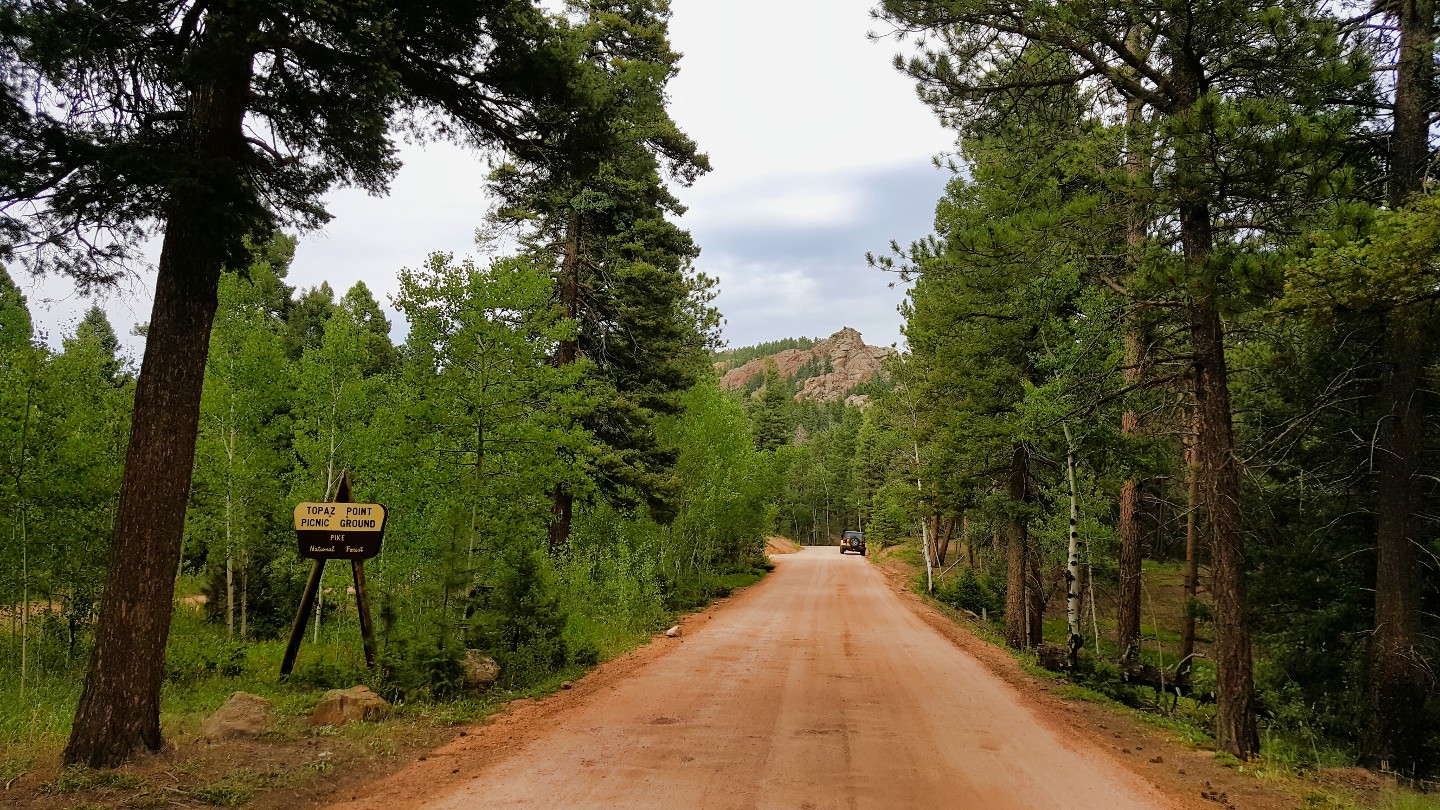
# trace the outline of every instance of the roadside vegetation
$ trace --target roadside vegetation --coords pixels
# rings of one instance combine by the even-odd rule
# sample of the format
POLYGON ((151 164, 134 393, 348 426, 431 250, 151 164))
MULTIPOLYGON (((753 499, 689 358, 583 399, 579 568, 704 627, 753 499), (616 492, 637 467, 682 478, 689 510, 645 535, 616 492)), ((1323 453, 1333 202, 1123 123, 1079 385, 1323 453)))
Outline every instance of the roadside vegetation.
POLYGON ((1005 641, 1098 691, 1194 723, 1228 756, 1362 765, 1425 785, 1440 766, 1440 703, 1434 671, 1440 600, 1434 562, 1440 558, 1440 400, 1432 396, 1440 354, 1440 206, 1432 193, 1429 113, 1434 27, 1430 7, 1379 8, 1352 19, 1328 4, 1206 6, 1204 13, 1121 5, 1087 10, 1026 4, 882 2, 877 19, 925 44, 896 62, 957 139, 949 190, 937 204, 934 235, 871 260, 914 285, 903 309, 908 347, 868 409, 817 425, 809 412, 759 393, 757 435, 781 437, 793 462, 782 489, 781 529, 796 537, 835 536, 837 526, 865 528, 873 546, 917 537, 927 591, 1000 625, 1005 641))
POLYGON ((719 343, 712 282, 693 268, 698 248, 680 226, 673 189, 709 171, 708 159, 668 116, 664 93, 680 59, 667 43, 668 5, 576 2, 550 13, 526 3, 448 6, 416 16, 406 3, 317 11, 302 4, 234 6, 135 4, 120 38, 87 35, 119 24, 73 4, 7 7, 0 47, 17 70, 4 88, 17 113, 6 121, 4 258, 9 266, 69 273, 85 285, 111 281, 144 231, 164 235, 155 316, 142 331, 154 351, 138 369, 98 307, 55 342, 34 330, 27 302, 7 270, 0 269, 0 514, 0 741, 6 785, 39 763, 111 767, 193 732, 199 720, 237 689, 268 696, 292 720, 329 688, 363 683, 414 716, 462 721, 514 696, 549 688, 638 643, 678 615, 759 578, 774 484, 739 405, 721 393, 708 358, 719 343), (398 346, 385 310, 366 287, 296 289, 287 282, 297 239, 279 228, 321 223, 320 195, 336 181, 383 191, 402 112, 409 136, 455 138, 490 150, 495 210, 475 256, 416 256, 389 303, 409 325, 398 346), (299 558, 291 516, 296 503, 334 499, 346 474, 355 500, 389 508, 382 550, 365 564, 377 645, 375 667, 365 666, 349 565, 328 565, 292 677, 279 681, 279 660, 311 563, 299 558), (47 148, 101 138, 113 149, 75 150, 94 163, 57 172, 47 148), (294 72, 247 49, 289 52, 295 41, 267 39, 270 31, 306 31, 295 64, 319 61, 294 72), (14 93, 113 100, 112 118, 87 103, 30 109, 14 93), (464 687, 465 663, 478 655, 499 664, 490 693, 464 687), (113 65, 138 66, 146 81, 108 86, 113 65), (223 114, 190 106, 219 97, 257 107, 223 114), (248 137, 238 121, 269 120, 275 144, 248 137), (156 166, 154 175, 115 169, 109 160, 156 166), (90 228, 108 233, 107 249, 90 251, 90 228), (194 67, 250 64, 249 76, 194 67), (23 196, 36 185, 60 189, 43 200, 23 196), (424 55, 406 36, 426 30, 424 55))
MULTIPOLYGON (((674 191, 708 172, 709 161, 666 111, 666 85, 678 69, 664 1, 533 4, 130 4, 125 20, 106 19, 108 4, 20 3, 0 9, 0 51, 8 63, 0 167, 0 256, 9 268, 66 274, 88 290, 114 283, 148 234, 164 241, 145 364, 137 369, 98 308, 55 341, 38 333, 9 269, 0 270, 0 731, 7 785, 45 757, 105 769, 154 749, 234 688, 255 688, 296 713, 326 686, 361 681, 420 715, 463 718, 592 665, 761 572, 767 533, 823 545, 858 527, 874 549, 913 542, 925 589, 1082 688, 1195 730, 1241 767, 1359 765, 1425 786, 1440 768, 1440 587, 1440 199, 1433 194, 1434 12, 1430 5, 1222 4, 1164 6, 881 1, 876 19, 923 44, 898 62, 958 142, 931 236, 871 260, 913 286, 903 310, 908 351, 861 388, 867 407, 794 400, 805 375, 826 372, 828 359, 722 393, 713 368, 815 343, 806 337, 721 352, 713 281, 702 273, 674 191), (495 207, 476 256, 417 256, 390 303, 410 326, 401 344, 369 288, 290 287, 296 229, 323 223, 322 195, 336 183, 384 191, 399 131, 489 149, 495 207), (293 679, 270 679, 306 575, 289 522, 294 503, 332 499, 345 472, 357 498, 390 507, 384 550, 367 564, 379 647, 376 668, 362 667, 348 573, 330 566, 293 679), (460 669, 471 650, 500 664, 494 696, 462 695, 460 669)), ((254 773, 213 788, 216 803, 239 801, 254 773)))

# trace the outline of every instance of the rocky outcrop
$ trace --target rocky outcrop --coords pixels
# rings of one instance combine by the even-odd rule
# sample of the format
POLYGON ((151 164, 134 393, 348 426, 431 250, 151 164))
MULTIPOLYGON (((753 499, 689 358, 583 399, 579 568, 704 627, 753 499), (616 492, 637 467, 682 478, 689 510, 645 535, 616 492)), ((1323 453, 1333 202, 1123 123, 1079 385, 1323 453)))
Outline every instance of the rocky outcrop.
POLYGON ((725 373, 720 382, 722 387, 732 390, 742 389, 753 380, 764 375, 768 363, 774 362, 778 373, 783 379, 795 379, 807 370, 820 372, 806 378, 795 399, 828 402, 846 399, 852 389, 882 373, 885 360, 896 352, 893 348, 865 345, 860 333, 853 328, 845 327, 828 338, 818 342, 811 349, 787 349, 764 358, 758 358, 725 373))
POLYGON ((309 726, 340 726, 352 721, 380 719, 387 715, 390 709, 390 704, 364 685, 358 685, 349 689, 341 690, 337 689, 326 692, 309 719, 309 726))
POLYGON ((462 667, 464 674, 464 688, 475 691, 485 691, 494 685, 498 679, 500 668, 495 660, 475 650, 467 650, 462 661, 462 667))
POLYGON ((213 714, 202 722, 200 736, 207 739, 224 739, 232 737, 257 735, 269 729, 275 723, 271 701, 249 693, 236 692, 213 714))

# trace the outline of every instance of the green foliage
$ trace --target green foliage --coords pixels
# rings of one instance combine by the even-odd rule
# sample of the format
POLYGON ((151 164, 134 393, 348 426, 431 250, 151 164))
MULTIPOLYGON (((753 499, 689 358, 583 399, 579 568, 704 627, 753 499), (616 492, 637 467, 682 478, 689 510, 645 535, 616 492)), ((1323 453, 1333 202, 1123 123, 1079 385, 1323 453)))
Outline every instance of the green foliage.
POLYGON ((0 265, 0 352, 14 351, 29 345, 33 335, 33 327, 25 298, 4 267, 0 265))
POLYGON ((323 660, 310 660, 297 665, 289 677, 289 682, 295 685, 324 690, 339 688, 346 688, 364 680, 362 671, 335 661, 323 660))
POLYGON ((798 337, 758 343, 754 345, 730 349, 724 349, 711 352, 710 358, 713 363, 724 363, 727 369, 739 367, 753 360, 772 355, 788 349, 811 349, 818 339, 803 337, 798 337))
POLYGON ((524 686, 565 664, 567 660, 567 646, 563 635, 567 619, 547 575, 545 558, 536 551, 516 550, 507 556, 489 606, 476 617, 473 633, 480 646, 493 653, 500 665, 503 684, 512 688, 524 686))
POLYGON ((247 653, 245 647, 239 644, 216 644, 178 635, 167 649, 165 664, 165 677, 168 682, 178 684, 190 684, 216 676, 234 678, 244 674, 247 653))
MULTIPOLYGON (((1381 383, 1401 359, 1389 345, 1397 310, 1413 328, 1413 354, 1431 377, 1440 351, 1434 305, 1437 207, 1426 195, 1395 211, 1378 210, 1384 155, 1360 147, 1391 122, 1372 116, 1373 66, 1393 59, 1374 43, 1351 37, 1333 9, 1313 3, 1208 5, 1205 14, 1125 3, 1092 8, 962 0, 938 3, 882 2, 878 15, 926 44, 896 61, 918 83, 920 95, 961 138, 955 178, 936 209, 936 235, 874 262, 915 281, 905 310, 909 352, 897 365, 894 388, 877 396, 856 465, 874 539, 915 532, 920 517, 965 519, 980 572, 996 570, 987 540, 1027 537, 1031 565, 1052 582, 1064 559, 1069 523, 1065 455, 1076 455, 1082 556, 1101 589, 1115 586, 1117 499, 1126 481, 1141 481, 1145 553, 1162 560, 1183 556, 1186 514, 1194 510, 1201 568, 1228 528, 1210 524, 1205 502, 1239 504, 1244 523, 1246 614, 1260 657, 1255 679, 1267 708, 1265 743, 1286 757, 1355 746, 1364 724, 1376 583, 1377 457, 1395 408, 1381 401, 1381 383), (1194 434, 1192 390, 1228 364, 1230 377, 1204 392, 1210 408, 1227 384, 1235 440, 1222 454, 1240 461, 1243 485, 1227 493, 1214 464, 1191 465, 1185 451, 1194 434), (1220 356, 1200 357, 1198 313, 1213 302, 1226 332, 1220 356), (1185 484, 1197 479, 1198 503, 1185 484)), ((1234 649, 1203 587, 1199 599, 1160 607, 1196 621, 1211 653, 1234 649)), ((1433 638, 1440 592, 1426 582, 1412 616, 1419 637, 1433 638)), ((1433 536, 1436 488, 1415 495, 1416 538, 1433 536)), ((1202 690, 1217 681, 1213 665, 1197 660, 1193 681, 1202 690)), ((1433 659, 1434 644, 1417 642, 1406 654, 1433 659)), ((1435 459, 1432 430, 1413 451, 1435 459)), ((1025 570, 1010 570, 1011 588, 1023 584, 1025 570)), ((1147 568, 1146 587, 1162 587, 1147 568)))
POLYGON ((763 380, 759 401, 752 406, 751 413, 757 450, 773 450, 789 443, 794 429, 788 406, 794 400, 782 385, 774 363, 770 361, 767 365, 763 380))
POLYGON ((327 218, 319 200, 337 182, 381 192, 399 166, 394 154, 397 120, 423 110, 409 131, 533 149, 528 138, 552 144, 567 123, 542 116, 527 103, 543 99, 576 108, 574 51, 563 45, 561 24, 530 3, 442 4, 421 12, 403 3, 316 7, 298 3, 196 8, 179 40, 174 7, 164 2, 132 4, 122 17, 90 6, 26 6, 7 16, 6 60, 24 69, 25 84, 7 87, 6 165, 0 199, 27 202, 45 188, 46 205, 3 221, 7 245, 44 244, 28 261, 67 272, 86 285, 112 283, 153 222, 198 214, 209 220, 212 255, 233 261, 245 255, 244 239, 284 220, 313 225, 327 218), (198 121, 192 89, 204 86, 241 94, 240 111, 225 125, 208 119, 191 127, 232 127, 223 138, 235 161, 187 160, 198 141, 184 123, 198 121), (245 142, 241 118, 273 134, 273 145, 245 142), (133 66, 147 77, 143 82, 117 81, 115 67, 133 66), (430 69, 441 62, 482 81, 439 76, 430 69), (180 200, 203 201, 204 211, 176 209, 180 200), (275 32, 309 30, 304 43, 275 32), (97 248, 91 229, 102 229, 110 238, 97 248), (511 115, 496 114, 496 102, 511 108, 511 115), (244 71, 216 69, 239 62, 244 71))
POLYGON ((73 334, 62 338, 63 352, 56 354, 30 341, 0 347, 0 515, 0 525, 11 539, 0 551, 0 603, 16 621, 15 632, 5 634, 3 650, 15 661, 15 682, 23 693, 46 679, 64 674, 85 659, 100 595, 110 529, 129 427, 129 403, 135 389, 114 349, 113 334, 99 309, 92 309, 73 334))
POLYGON ((212 620, 224 622, 232 634, 272 637, 283 628, 296 583, 285 567, 284 548, 294 541, 287 511, 281 503, 287 493, 286 477, 293 465, 290 449, 291 403, 295 399, 291 365, 285 355, 281 323, 263 293, 285 273, 257 255, 245 274, 228 273, 221 279, 219 308, 212 333, 201 412, 186 537, 190 557, 203 563, 209 573, 206 605, 212 620))
POLYGON ((988 577, 969 568, 965 568, 957 575, 952 575, 936 588, 935 597, 950 606, 966 610, 978 615, 1002 616, 1004 609, 1003 593, 1004 583, 993 583, 988 577))
MULTIPOLYGON (((680 395, 705 374, 705 349, 717 340, 718 314, 709 307, 714 281, 691 269, 698 250, 690 235, 672 221, 683 209, 668 187, 667 180, 687 185, 709 169, 709 161, 667 114, 665 90, 680 57, 668 43, 669 4, 642 2, 621 5, 588 1, 568 4, 568 35, 580 58, 579 103, 546 113, 577 123, 561 147, 561 160, 508 162, 492 174, 491 191, 502 200, 494 219, 521 228, 527 260, 553 269, 558 313, 572 323, 575 331, 556 348, 557 364, 586 361, 584 406, 571 415, 591 437, 581 452, 590 468, 581 480, 561 482, 556 491, 556 508, 565 516, 578 489, 591 490, 622 511, 643 505, 661 523, 674 516, 673 454, 657 436, 657 417, 678 411, 680 395)), ((570 518, 560 518, 551 544, 562 545, 570 531, 570 518)))

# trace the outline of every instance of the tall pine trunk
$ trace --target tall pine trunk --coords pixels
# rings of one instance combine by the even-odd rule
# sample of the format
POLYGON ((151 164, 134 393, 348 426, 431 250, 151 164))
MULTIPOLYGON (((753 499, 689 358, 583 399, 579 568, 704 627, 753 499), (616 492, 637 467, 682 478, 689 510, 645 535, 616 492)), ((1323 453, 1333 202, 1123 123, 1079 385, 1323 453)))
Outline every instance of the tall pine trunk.
POLYGON ((1375 604, 1375 629, 1371 640, 1370 721, 1363 743, 1363 760, 1369 766, 1405 772, 1413 771, 1420 757, 1424 740, 1423 711, 1427 687, 1427 667, 1420 651, 1420 583, 1416 546, 1419 536, 1416 515, 1420 506, 1420 446, 1422 438, 1422 323, 1411 307, 1391 311, 1386 317, 1385 348, 1388 367, 1382 393, 1388 407, 1381 430, 1375 604))
MULTIPOLYGON (((167 218, 146 345, 137 386, 129 440, 93 653, 63 762, 104 768, 116 766, 141 747, 157 751, 162 744, 159 714, 165 647, 172 617, 174 588, 197 435, 201 394, 224 251, 235 239, 225 229, 234 227, 233 195, 240 187, 243 128, 252 67, 251 57, 243 39, 227 38, 232 48, 211 53, 212 81, 188 98, 186 126, 189 150, 199 176, 196 183, 177 191, 167 218)), ((212 27, 224 24, 211 14, 212 27)))
MULTIPOLYGON (((567 319, 576 320, 579 314, 579 301, 580 239, 581 219, 578 211, 572 211, 566 228, 565 251, 560 272, 559 287, 560 308, 567 319)), ((567 544, 573 521, 573 494, 561 483, 556 483, 553 493, 552 516, 549 531, 549 550, 552 555, 558 555, 567 544)), ((555 365, 561 367, 574 363, 578 356, 578 341, 574 338, 562 341, 556 350, 555 365)))
MULTIPOLYGON (((1142 562, 1141 548, 1142 542, 1139 515, 1141 488, 1139 479, 1131 478, 1122 483, 1119 501, 1118 535, 1120 539, 1117 630, 1117 650, 1121 661, 1133 660, 1138 656, 1140 643, 1142 562)), ((1122 433, 1131 434, 1135 432, 1136 418, 1135 413, 1127 411, 1123 416, 1122 433)), ((1126 343, 1130 344, 1133 339, 1127 336, 1126 343)))
MULTIPOLYGON (((1139 518, 1142 487, 1140 479, 1132 477, 1124 481, 1120 490, 1118 530, 1120 549, 1118 577, 1117 648, 1121 662, 1137 659, 1140 645, 1142 578, 1141 531, 1139 518)), ((1138 185, 1153 146, 1147 140, 1142 145, 1139 140, 1143 123, 1143 104, 1133 98, 1127 105, 1126 173, 1138 185)), ((1140 334, 1140 327, 1133 314, 1124 323, 1124 379, 1131 385, 1142 378, 1145 359, 1145 345, 1140 334)), ((1136 269, 1146 240, 1147 218, 1141 209, 1130 212, 1126 226, 1126 244, 1132 271, 1136 269)), ((1121 434, 1132 436, 1139 431, 1139 416, 1132 408, 1122 414, 1121 434)), ((1135 41, 1138 32, 1132 31, 1131 40, 1135 41)))
MULTIPOLYGON (((1424 332, 1427 309, 1424 304, 1412 304, 1387 312, 1384 323, 1385 374, 1382 390, 1384 420, 1380 429, 1375 607, 1375 630, 1371 640, 1370 721, 1362 745, 1362 761, 1369 766, 1411 772, 1421 758, 1424 735, 1423 714, 1427 683, 1427 666, 1420 653, 1420 589, 1415 544, 1420 540, 1417 514, 1421 505, 1421 448, 1424 437, 1423 408, 1424 332)), ((1397 209, 1422 188, 1428 156, 1428 88, 1433 80, 1434 0, 1402 0, 1397 6, 1400 18, 1401 45, 1396 77, 1389 197, 1391 209, 1397 209)))
POLYGON ((1204 268, 1210 259, 1212 236, 1208 207, 1203 204, 1181 205, 1181 231, 1186 261, 1201 276, 1200 288, 1193 293, 1188 308, 1195 373, 1195 396, 1198 414, 1198 431, 1196 445, 1212 553, 1216 637, 1217 695, 1217 746, 1241 759, 1248 759, 1259 750, 1254 697, 1252 652, 1245 612, 1244 583, 1244 539, 1223 331, 1216 294, 1204 268))
MULTIPOLYGON (((1178 213, 1181 246, 1188 279, 1186 312, 1193 351, 1193 391, 1197 412, 1196 458, 1198 463, 1202 498, 1207 510, 1206 533, 1210 539, 1215 626, 1216 699, 1216 747, 1246 761, 1259 751, 1253 672, 1253 655, 1245 612, 1245 574, 1244 533, 1223 328, 1219 307, 1220 272, 1214 252, 1214 236, 1210 210, 1201 189, 1181 189, 1178 213)), ((1175 64, 1175 116, 1189 116, 1204 91, 1204 69, 1190 52, 1181 49, 1171 54, 1175 64)), ((1176 168, 1183 175, 1192 168, 1182 164, 1176 168)))
POLYGON ((1180 660, 1176 669, 1177 677, 1190 670, 1195 645, 1196 627, 1195 603, 1198 592, 1198 564, 1197 543, 1199 523, 1200 494, 1199 489, 1200 482, 1196 450, 1196 440, 1198 433, 1198 412, 1192 412, 1192 431, 1186 442, 1185 456, 1187 473, 1186 554, 1186 572, 1184 581, 1185 613, 1183 621, 1180 660))
POLYGON ((1013 513, 1010 521, 1007 551, 1007 574, 1005 636, 1007 644, 1016 649, 1027 648, 1029 640, 1026 593, 1028 546, 1028 526, 1023 514, 1023 506, 1028 497, 1028 454, 1024 445, 1017 445, 1013 451, 1011 468, 1008 479, 1008 493, 1013 513))

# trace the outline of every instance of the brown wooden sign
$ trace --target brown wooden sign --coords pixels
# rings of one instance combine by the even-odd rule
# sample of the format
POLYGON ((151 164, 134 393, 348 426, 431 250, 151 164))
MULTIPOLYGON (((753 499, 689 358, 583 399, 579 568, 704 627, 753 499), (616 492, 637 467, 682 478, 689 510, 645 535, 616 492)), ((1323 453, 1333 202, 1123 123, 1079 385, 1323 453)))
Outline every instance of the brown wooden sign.
POLYGON ((386 510, 383 505, 335 502, 325 503, 300 503, 294 511, 294 523, 298 541, 298 551, 301 557, 313 559, 368 559, 379 553, 386 519, 386 510))
POLYGON ((363 560, 378 553, 386 516, 386 509, 378 504, 351 504, 352 490, 349 474, 346 470, 341 473, 334 502, 300 504, 295 511, 295 523, 301 555, 315 559, 301 599, 301 603, 291 630, 280 668, 282 678, 289 676, 292 671, 310 613, 314 607, 327 560, 333 558, 350 558, 354 578, 357 609, 367 667, 374 668, 376 649, 363 560))

